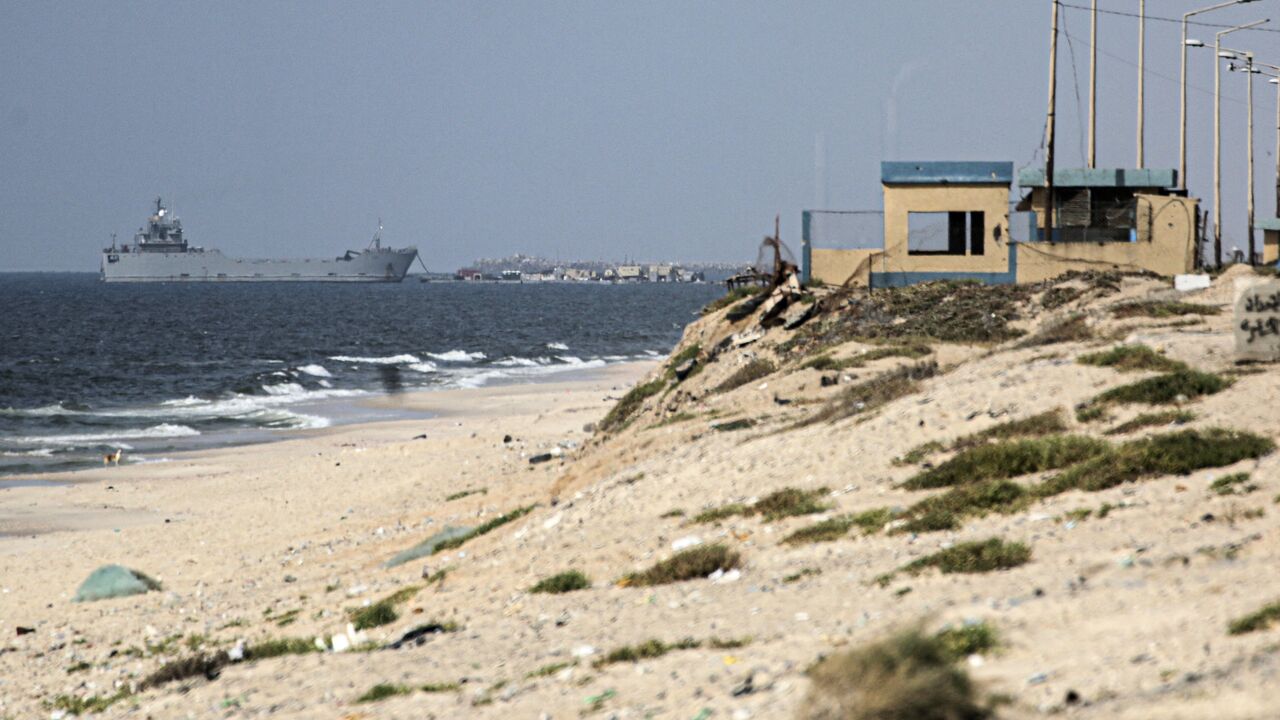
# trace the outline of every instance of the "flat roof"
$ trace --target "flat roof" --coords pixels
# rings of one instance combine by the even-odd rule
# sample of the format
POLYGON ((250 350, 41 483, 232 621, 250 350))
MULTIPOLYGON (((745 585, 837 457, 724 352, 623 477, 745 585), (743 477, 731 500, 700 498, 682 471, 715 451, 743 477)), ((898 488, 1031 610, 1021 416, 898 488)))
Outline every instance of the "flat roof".
MULTIPOLYGON (((1054 168, 1054 183, 1056 187, 1115 187, 1138 188, 1174 188, 1177 183, 1177 173, 1176 169, 1130 168, 1054 168)), ((1020 187, 1040 187, 1045 185, 1045 171, 1043 167, 1032 167, 1019 170, 1018 180, 1020 187)))
POLYGON ((1013 163, 998 161, 883 161, 881 165, 882 184, 891 184, 932 185, 937 184, 1011 184, 1013 175, 1013 163))
POLYGON ((1280 231, 1280 218, 1263 218, 1255 220, 1255 228, 1266 231, 1280 231))

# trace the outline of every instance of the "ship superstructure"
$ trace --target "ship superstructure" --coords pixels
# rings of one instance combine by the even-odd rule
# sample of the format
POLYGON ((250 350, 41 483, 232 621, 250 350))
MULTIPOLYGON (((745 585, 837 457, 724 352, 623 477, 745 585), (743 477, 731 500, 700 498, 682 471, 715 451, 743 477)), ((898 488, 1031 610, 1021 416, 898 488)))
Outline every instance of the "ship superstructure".
POLYGON ((132 244, 117 245, 113 236, 112 246, 103 250, 101 260, 101 280, 109 282, 401 282, 418 253, 415 247, 396 249, 383 247, 381 241, 381 225, 367 248, 357 251, 350 250, 334 259, 245 259, 229 257, 217 250, 190 245, 185 238, 180 220, 157 197, 154 212, 135 235, 132 244))

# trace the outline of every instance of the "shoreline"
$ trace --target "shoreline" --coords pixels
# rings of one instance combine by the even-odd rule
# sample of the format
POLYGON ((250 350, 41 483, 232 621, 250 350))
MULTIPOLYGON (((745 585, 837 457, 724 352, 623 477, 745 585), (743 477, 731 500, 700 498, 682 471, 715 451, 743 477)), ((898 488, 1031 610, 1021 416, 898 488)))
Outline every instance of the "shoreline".
MULTIPOLYGON (((254 457, 277 458, 322 454, 315 449, 413 440, 450 424, 462 425, 468 419, 498 419, 511 416, 511 404, 535 402, 539 396, 603 394, 606 399, 615 399, 623 385, 629 385, 659 364, 657 360, 624 362, 566 373, 551 379, 442 390, 422 390, 353 399, 351 403, 415 416, 332 424, 328 427, 288 431, 289 436, 217 445, 172 453, 159 460, 116 466, 93 467, 14 477, 11 483, 0 482, 0 555, 6 554, 5 540, 59 533, 99 529, 112 524, 113 517, 127 527, 145 522, 151 515, 108 506, 86 510, 74 496, 76 489, 101 485, 107 493, 120 492, 129 483, 163 483, 208 475, 247 474, 258 463, 254 457), (18 509, 24 506, 41 508, 39 512, 18 509), (54 498, 59 490, 67 497, 54 498)), ((601 413, 608 409, 608 402, 601 402, 601 413)))

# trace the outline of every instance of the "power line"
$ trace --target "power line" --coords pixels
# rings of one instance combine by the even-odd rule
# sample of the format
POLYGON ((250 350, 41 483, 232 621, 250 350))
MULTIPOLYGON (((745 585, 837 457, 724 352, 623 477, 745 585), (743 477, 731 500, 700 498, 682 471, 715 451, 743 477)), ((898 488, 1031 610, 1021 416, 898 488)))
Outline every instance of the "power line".
MULTIPOLYGON (((1134 18, 1142 17, 1137 13, 1102 9, 1098 9, 1097 13, 1134 18)), ((1227 29, 1234 26, 1191 20, 1187 20, 1187 25, 1227 29)), ((1149 21, 1167 22, 1180 24, 1184 21, 1180 18, 1172 18, 1146 15, 1145 19, 1149 21)), ((1078 10, 1092 11, 1091 7, 1060 2, 1061 7, 1078 10)), ((1280 29, 1254 27, 1243 30, 1261 32, 1280 33, 1280 29)))
MULTIPOLYGON (((1079 80, 1072 36, 1067 30, 1065 16, 1063 16, 1062 33, 1066 36, 1072 68, 1073 80, 1073 88, 1075 97, 1077 113, 1077 121, 1080 127, 1084 127, 1084 119, 1079 87, 1079 80)), ((1077 137, 1082 166, 1087 164, 1083 144, 1083 132, 1077 137)))
MULTIPOLYGON (((1098 49, 1101 54, 1136 69, 1138 65, 1117 54, 1108 51, 1100 45, 1098 49)), ((1148 67, 1143 69, 1148 76, 1153 76, 1177 84, 1181 84, 1181 79, 1155 71, 1148 67)), ((1187 88, 1210 96, 1214 95, 1213 90, 1188 83, 1187 88)), ((1246 100, 1223 94, 1221 97, 1223 101, 1234 103, 1240 105, 1248 105, 1246 100)), ((1071 38, 1070 34, 1063 30, 1064 34, 1071 38)), ((1082 42, 1085 40, 1076 38, 1082 42)))

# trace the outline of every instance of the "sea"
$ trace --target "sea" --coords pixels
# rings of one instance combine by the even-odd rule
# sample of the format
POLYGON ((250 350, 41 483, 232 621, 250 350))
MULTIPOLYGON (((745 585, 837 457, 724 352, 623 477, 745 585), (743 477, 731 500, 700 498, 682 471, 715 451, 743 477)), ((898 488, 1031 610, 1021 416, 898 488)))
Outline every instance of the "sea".
POLYGON ((0 484, 18 482, 26 475, 102 465, 102 455, 122 448, 125 463, 164 462, 175 452, 203 447, 268 441, 339 423, 390 419, 394 412, 363 401, 378 395, 560 379, 610 364, 665 356, 701 307, 723 293, 722 286, 707 284, 659 284, 415 282, 413 277, 400 284, 103 284, 91 273, 0 273, 0 484))

